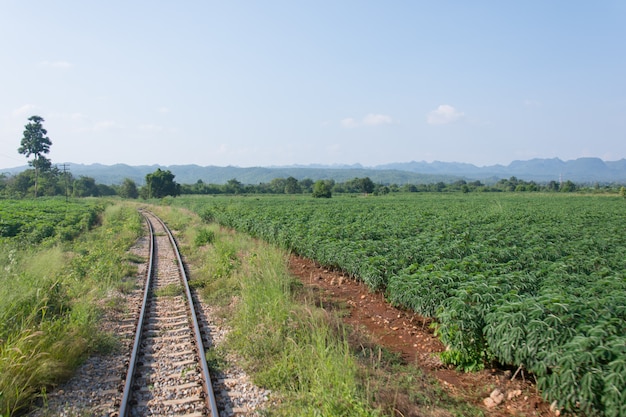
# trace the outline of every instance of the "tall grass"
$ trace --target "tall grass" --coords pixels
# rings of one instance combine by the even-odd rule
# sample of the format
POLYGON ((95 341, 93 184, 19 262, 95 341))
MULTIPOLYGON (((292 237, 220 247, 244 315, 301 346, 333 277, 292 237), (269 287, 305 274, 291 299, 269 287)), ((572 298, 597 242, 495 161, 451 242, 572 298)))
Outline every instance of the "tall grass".
MULTIPOLYGON (((168 207, 153 207, 169 225, 174 225, 190 271, 191 284, 210 304, 222 306, 221 313, 232 328, 225 348, 237 351, 244 360, 244 366, 257 384, 272 389, 273 404, 265 414, 275 416, 335 416, 418 415, 426 417, 457 416, 481 416, 481 411, 463 400, 451 397, 438 383, 411 364, 403 364, 397 356, 375 345, 367 336, 341 325, 339 317, 319 309, 319 295, 305 288, 287 270, 287 253, 275 247, 211 223, 203 223, 185 208, 189 201, 178 199, 167 202, 168 207), (203 234, 210 234, 212 239, 197 238, 203 234), (184 209, 175 209, 174 205, 182 205, 184 209)), ((202 200, 197 198, 195 208, 205 222, 213 221, 202 206, 202 200)))
POLYGON ((124 261, 126 251, 139 235, 141 224, 135 208, 128 206, 109 206, 102 216, 101 226, 89 232, 85 232, 72 242, 61 241, 55 245, 35 246, 19 249, 9 241, 0 245, 0 265, 5 265, 0 272, 0 415, 11 416, 24 410, 48 387, 61 381, 68 376, 90 351, 97 350, 105 338, 97 332, 98 302, 110 288, 115 287, 129 270, 124 261))
POLYGON ((273 390, 281 399, 280 404, 275 406, 269 413, 279 416, 371 416, 379 414, 367 402, 365 389, 360 385, 357 362, 347 341, 345 330, 323 311, 294 299, 293 289, 297 284, 287 271, 287 254, 266 244, 212 225, 201 224, 196 214, 167 207, 154 210, 176 229, 185 256, 190 263, 192 285, 202 293, 204 298, 224 306, 230 305, 230 323, 233 329, 230 334, 228 345, 238 351, 257 384, 273 390), (213 238, 199 246, 197 237, 208 232, 213 238))

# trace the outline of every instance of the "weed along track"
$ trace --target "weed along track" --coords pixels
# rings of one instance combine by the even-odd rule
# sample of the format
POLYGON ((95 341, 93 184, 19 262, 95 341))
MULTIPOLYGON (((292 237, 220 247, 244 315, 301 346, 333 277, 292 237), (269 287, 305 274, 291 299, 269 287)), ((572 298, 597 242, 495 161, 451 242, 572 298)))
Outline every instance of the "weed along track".
POLYGON ((219 416, 204 351, 204 345, 185 271, 174 237, 162 221, 150 212, 142 211, 149 227, 151 244, 149 268, 144 297, 120 407, 120 416, 219 416))

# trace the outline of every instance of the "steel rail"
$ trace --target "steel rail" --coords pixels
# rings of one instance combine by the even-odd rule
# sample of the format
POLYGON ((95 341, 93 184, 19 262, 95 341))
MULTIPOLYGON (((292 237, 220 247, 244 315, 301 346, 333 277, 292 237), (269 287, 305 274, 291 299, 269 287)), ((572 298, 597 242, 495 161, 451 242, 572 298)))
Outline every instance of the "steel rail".
MULTIPOLYGON (((214 392, 212 387, 211 380, 197 317, 186 273, 177 243, 172 233, 162 220, 153 214, 150 213, 164 228, 167 233, 177 258, 178 266, 181 278, 187 297, 195 339, 197 349, 203 376, 203 381, 207 404, 212 417, 218 417, 219 413, 214 392)), ((128 417, 130 409, 130 401, 132 382, 134 375, 142 333, 143 323, 153 271, 153 265, 156 259, 154 255, 155 239, 154 230, 150 221, 144 212, 140 210, 145 219, 148 226, 150 237, 150 252, 148 272, 142 305, 136 333, 135 340, 127 373, 122 401, 120 407, 119 417, 128 417)))
POLYGON ((214 392, 211 383, 211 379, 201 334, 198 322, 193 300, 188 282, 188 279, 180 253, 177 242, 170 230, 161 219, 155 216, 155 217, 163 226, 168 235, 176 254, 179 269, 189 304, 196 342, 198 352, 200 359, 205 387, 205 393, 207 396, 208 405, 211 412, 211 416, 215 417, 219 417, 219 412, 217 406, 214 392))
POLYGON ((127 417, 129 409, 129 405, 133 378, 137 361, 141 338, 146 307, 148 299, 148 295, 151 285, 153 266, 155 260, 154 253, 155 240, 154 231, 152 225, 145 215, 141 213, 145 220, 148 226, 150 239, 149 252, 149 258, 147 276, 144 292, 143 300, 141 308, 132 352, 125 382, 123 395, 120 410, 119 417, 127 417))

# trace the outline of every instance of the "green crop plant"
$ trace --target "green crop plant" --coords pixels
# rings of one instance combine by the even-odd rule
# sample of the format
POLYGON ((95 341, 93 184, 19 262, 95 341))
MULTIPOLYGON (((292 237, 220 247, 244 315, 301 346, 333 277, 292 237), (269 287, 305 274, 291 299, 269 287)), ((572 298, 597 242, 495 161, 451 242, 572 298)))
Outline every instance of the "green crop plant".
POLYGON ((569 411, 619 415, 617 388, 626 375, 620 371, 620 356, 601 359, 607 353, 599 347, 590 350, 601 357, 591 362, 582 345, 570 341, 588 337, 586 328, 596 323, 625 330, 626 264, 626 236, 623 232, 626 216, 622 199, 591 195, 467 193, 447 194, 412 193, 391 195, 385 197, 314 199, 293 196, 248 198, 244 197, 178 198, 171 203, 188 208, 223 226, 235 229, 360 279, 372 288, 384 291, 391 302, 435 319, 438 334, 450 349, 443 358, 466 369, 476 369, 492 361, 523 369, 535 375, 546 399, 559 402, 569 411), (562 373, 565 348, 587 365, 590 371, 562 373), (568 396, 569 392, 584 383, 587 391, 584 397, 568 396))

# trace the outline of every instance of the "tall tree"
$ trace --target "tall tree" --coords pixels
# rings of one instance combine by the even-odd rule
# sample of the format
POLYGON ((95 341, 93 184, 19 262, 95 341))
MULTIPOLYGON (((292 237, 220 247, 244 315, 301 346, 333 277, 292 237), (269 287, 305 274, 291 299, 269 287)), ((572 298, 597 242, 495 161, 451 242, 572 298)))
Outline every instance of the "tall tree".
POLYGON ((122 184, 119 189, 119 195, 123 198, 127 198, 136 199, 139 195, 138 190, 136 184, 133 180, 129 178, 125 178, 122 184))
POLYGON ((332 198, 332 186, 330 180, 319 180, 314 183, 312 196, 316 198, 332 198))
POLYGON ((38 180, 40 171, 44 171, 50 169, 51 165, 51 161, 43 155, 48 154, 52 142, 47 136, 47 130, 43 128, 42 123, 44 119, 38 115, 33 115, 28 120, 30 122, 26 125, 18 152, 25 155, 28 159, 32 154, 35 158, 28 163, 35 169, 35 189, 34 193, 36 199, 38 188, 38 180))
POLYGON ((154 173, 146 175, 146 187, 148 191, 148 198, 162 198, 166 196, 174 196, 180 195, 180 185, 175 182, 174 179, 175 175, 168 170, 162 171, 159 167, 154 173))

